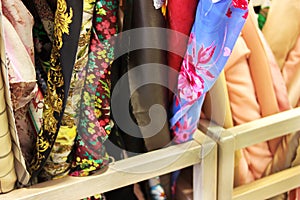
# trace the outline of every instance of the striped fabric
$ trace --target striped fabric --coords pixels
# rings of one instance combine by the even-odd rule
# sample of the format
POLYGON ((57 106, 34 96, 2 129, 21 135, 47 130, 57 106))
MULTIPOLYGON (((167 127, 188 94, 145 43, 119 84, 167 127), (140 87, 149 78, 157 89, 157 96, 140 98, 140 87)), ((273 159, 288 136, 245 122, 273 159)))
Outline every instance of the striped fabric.
MULTIPOLYGON (((6 55, 4 39, 4 16, 1 8, 0 11, 0 32, 1 62, 0 75, 1 79, 0 88, 2 88, 0 94, 0 130, 0 192, 6 192, 13 189, 17 180, 18 185, 25 185, 29 183, 30 175, 26 169, 25 159, 24 158, 21 151, 19 140, 17 133, 12 105, 10 89, 9 83, 8 68, 9 60, 6 55), (4 104, 4 111, 1 107, 4 104)), ((0 8, 2 7, 2 1, 0 1, 0 8)))
MULTIPOLYGON (((10 132, 8 124, 8 120, 7 111, 5 100, 5 94, 2 70, 0 67, 0 170, 0 193, 8 192, 9 191, 13 189, 15 184, 16 179, 17 179, 14 167, 14 158, 12 150, 12 145, 10 132)), ((2 59, 2 55, 4 55, 4 49, 2 43, 2 33, 0 36, 1 58, 1 66, 3 62, 2 59)))

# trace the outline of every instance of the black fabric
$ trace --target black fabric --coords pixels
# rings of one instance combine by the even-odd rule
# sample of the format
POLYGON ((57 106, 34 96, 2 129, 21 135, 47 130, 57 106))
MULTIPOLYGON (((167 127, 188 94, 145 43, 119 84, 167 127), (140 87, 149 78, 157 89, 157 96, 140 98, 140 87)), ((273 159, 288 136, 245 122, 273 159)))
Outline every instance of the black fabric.
MULTIPOLYGON (((149 84, 141 87, 135 91, 131 91, 138 83, 139 80, 143 80, 143 77, 155 76, 165 80, 167 79, 168 75, 163 73, 155 64, 167 65, 166 52, 160 49, 138 49, 140 50, 129 51, 124 55, 113 63, 112 70, 112 88, 114 93, 120 88, 115 88, 120 78, 130 70, 144 64, 154 63, 151 74, 146 73, 142 73, 137 77, 130 77, 127 81, 122 82, 122 87, 121 91, 134 92, 131 98, 129 108, 132 119, 140 126, 144 126, 150 123, 149 110, 152 105, 158 104, 164 107, 167 112, 169 110, 168 97, 168 89, 163 86, 156 84, 149 84)), ((128 0, 123 1, 122 14, 122 19, 118 19, 123 22, 122 31, 125 31, 137 28, 150 27, 156 27, 165 28, 166 24, 165 20, 160 10, 156 10, 153 6, 153 0, 128 0)), ((132 133, 127 133, 118 127, 118 123, 114 123, 118 132, 124 143, 124 147, 128 152, 128 156, 133 156, 137 153, 141 153, 150 151, 168 146, 171 140, 169 129, 168 118, 162 128, 156 135, 149 137, 140 129, 134 136, 131 136, 132 133)), ((138 42, 142 42, 147 39, 151 39, 152 42, 161 45, 165 48, 167 40, 165 35, 161 35, 161 31, 151 29, 151 38, 148 38, 144 35, 133 36, 125 41, 120 37, 120 41, 117 43, 124 45, 129 49, 133 49, 134 44, 130 41, 141 40, 138 42)), ((168 175, 163 178, 163 186, 169 200, 170 197, 170 176, 168 175)), ((122 96, 115 95, 122 101, 122 96)), ((113 138, 114 132, 112 132, 110 138, 113 138)), ((148 191, 144 186, 143 190, 148 191)), ((113 104, 111 106, 119 106, 113 104)))
MULTIPOLYGON (((59 112, 55 111, 54 115, 56 122, 57 129, 54 137, 46 131, 41 130, 44 138, 46 138, 50 144, 49 147, 42 151, 40 149, 36 150, 43 156, 41 157, 37 157, 33 159, 31 168, 32 180, 36 178, 41 171, 50 153, 57 136, 66 103, 69 89, 70 85, 71 76, 76 57, 76 53, 78 45, 80 30, 82 21, 83 7, 83 0, 78 1, 66 0, 68 11, 72 7, 73 13, 72 21, 69 26, 69 34, 63 34, 62 38, 63 44, 62 48, 60 50, 59 62, 61 67, 64 81, 63 89, 57 88, 56 92, 64 96, 62 104, 62 108, 59 112), (40 160, 41 161, 38 165, 36 160, 40 160)), ((50 77, 51 80, 55 79, 55 77, 50 77)), ((43 129, 44 124, 41 128, 43 129)))
POLYGON ((134 186, 132 185, 130 185, 128 186, 114 190, 110 191, 106 193, 105 194, 106 199, 109 200, 138 200, 136 196, 134 194, 134 186))

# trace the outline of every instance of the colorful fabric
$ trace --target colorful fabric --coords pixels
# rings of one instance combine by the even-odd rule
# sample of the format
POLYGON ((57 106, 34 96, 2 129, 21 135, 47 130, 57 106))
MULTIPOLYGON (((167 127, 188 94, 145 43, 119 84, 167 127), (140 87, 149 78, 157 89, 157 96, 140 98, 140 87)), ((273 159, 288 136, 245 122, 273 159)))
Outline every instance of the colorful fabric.
POLYGON ((81 24, 82 3, 78 2, 74 3, 73 1, 65 0, 57 0, 57 7, 54 19, 54 26, 53 43, 50 61, 50 66, 48 72, 47 89, 44 101, 43 120, 43 124, 40 131, 37 136, 36 151, 35 155, 31 163, 32 178, 37 177, 45 163, 50 153, 56 138, 60 125, 63 109, 66 103, 66 96, 67 96, 70 83, 70 78, 74 63, 76 50, 77 46, 81 24))
POLYGON ((149 184, 150 190, 151 199, 154 200, 166 200, 167 198, 167 197, 162 186, 160 182, 160 178, 159 177, 156 177, 152 178, 148 180, 149 184))
POLYGON ((178 78, 178 94, 174 97, 172 111, 172 117, 170 122, 174 137, 174 143, 181 143, 192 139, 193 133, 196 129, 200 114, 201 107, 206 93, 213 85, 226 63, 238 36, 244 24, 248 14, 248 4, 246 0, 229 0, 213 3, 209 0, 199 1, 197 9, 195 21, 190 36, 187 49, 178 78))
POLYGON ((77 132, 76 123, 76 117, 80 101, 80 97, 84 82, 81 77, 88 60, 88 54, 92 23, 93 14, 95 2, 94 0, 83 0, 83 14, 79 39, 76 56, 76 60, 74 66, 71 78, 70 86, 67 100, 60 128, 58 132, 56 140, 52 149, 50 155, 45 164, 43 172, 39 175, 45 180, 49 180, 55 178, 59 178, 65 176, 67 176, 70 170, 72 161, 69 157, 73 148, 73 147, 77 132))
MULTIPOLYGON (((179 72, 186 50, 188 41, 188 36, 190 35, 191 29, 193 25, 196 13, 196 10, 199 0, 190 0, 189 3, 185 3, 185 0, 169 0, 167 7, 167 27, 172 30, 168 36, 168 47, 169 49, 167 57, 168 61, 168 65, 174 69, 179 72), (178 54, 174 53, 178 51, 178 54)), ((168 87, 172 90, 176 88, 177 81, 178 77, 172 77, 173 73, 169 73, 169 85, 168 87)), ((170 93, 170 102, 173 98, 174 93, 170 93)))
POLYGON ((114 42, 115 41, 110 38, 116 34, 117 19, 116 16, 118 5, 117 0, 99 0, 96 3, 93 21, 93 26, 91 38, 90 50, 88 63, 86 69, 86 77, 82 93, 78 123, 78 134, 76 138, 75 149, 75 155, 72 172, 70 174, 73 176, 86 176, 93 173, 97 170, 101 169, 107 165, 110 160, 103 144, 107 138, 111 130, 110 117, 110 72, 111 64, 113 60, 114 42))

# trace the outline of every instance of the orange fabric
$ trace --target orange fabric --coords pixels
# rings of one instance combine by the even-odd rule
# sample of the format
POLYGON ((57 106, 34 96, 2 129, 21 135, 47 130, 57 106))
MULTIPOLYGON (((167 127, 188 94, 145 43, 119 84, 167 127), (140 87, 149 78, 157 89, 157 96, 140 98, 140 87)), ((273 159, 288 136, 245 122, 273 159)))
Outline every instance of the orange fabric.
MULTIPOLYGON (((225 68, 225 74, 229 96, 232 114, 235 125, 241 124, 261 118, 261 114, 260 106, 256 99, 256 93, 249 68, 248 61, 250 55, 250 51, 247 46, 242 36, 237 41, 237 42, 230 58, 225 68)), ((266 142, 265 142, 241 149, 241 155, 240 159, 236 159, 235 186, 236 186, 251 182, 261 177, 265 169, 272 158, 272 155, 266 142)))
MULTIPOLYGON (((231 107, 232 114, 235 125, 249 122, 290 108, 287 91, 285 84, 276 61, 262 34, 258 28, 255 16, 252 9, 250 15, 242 32, 242 37, 239 39, 225 68, 225 72, 231 107)), ((267 142, 263 142, 240 150, 240 158, 236 159, 235 180, 235 186, 248 183, 265 175, 264 173, 267 167, 273 169, 282 168, 290 162, 293 155, 298 144, 292 142, 292 138, 297 138, 297 135, 291 135, 283 138, 278 138, 267 142), (276 160, 272 161, 274 155, 276 160), (288 156, 281 156, 284 154, 288 156)), ((269 174, 275 171, 271 170, 269 174)))

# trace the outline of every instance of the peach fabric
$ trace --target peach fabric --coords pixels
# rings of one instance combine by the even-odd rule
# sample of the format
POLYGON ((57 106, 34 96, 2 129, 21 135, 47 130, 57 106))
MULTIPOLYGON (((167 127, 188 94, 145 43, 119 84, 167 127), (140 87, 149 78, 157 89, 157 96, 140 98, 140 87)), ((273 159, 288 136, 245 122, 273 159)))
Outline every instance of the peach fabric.
MULTIPOLYGON (((300 106, 300 34, 299 36, 294 47, 290 52, 285 63, 284 64, 282 71, 282 75, 286 83, 286 85, 288 89, 288 95, 290 103, 292 107, 296 107, 300 106)), ((292 190, 289 194, 289 199, 298 200, 300 199, 300 188, 296 188, 298 189, 292 190)), ((295 158, 292 162, 292 166, 295 166, 300 164, 300 146, 298 145, 296 157, 295 158)), ((300 140, 299 138, 298 140, 298 144, 299 144, 300 140)), ((300 134, 300 132, 299 132, 295 134, 300 134)))
MULTIPOLYGON (((235 126, 241 124, 261 118, 261 114, 260 106, 256 99, 255 88, 252 79, 248 63, 250 52, 243 38, 244 37, 239 37, 227 64, 225 68, 225 74, 229 96, 232 114, 235 126)), ((235 186, 236 186, 251 182, 258 178, 260 178, 264 170, 272 159, 272 155, 266 142, 258 144, 240 150, 240 158, 236 159, 235 180, 235 186)))
MULTIPOLYGON (((289 109, 290 107, 288 100, 287 90, 274 56, 258 27, 253 10, 250 10, 250 15, 242 31, 242 35, 239 39, 225 68, 225 72, 231 107, 232 114, 235 125, 241 124, 289 109)), ((241 150, 239 156, 236 160, 235 179, 235 186, 241 185, 252 181, 266 175, 265 171, 267 167, 272 168, 283 168, 287 163, 291 163, 291 159, 295 152, 297 145, 291 138, 297 139, 297 135, 290 135, 283 138, 279 138, 251 146, 241 150), (285 153, 286 157, 282 156, 285 153), (271 159, 275 158, 275 161, 271 159)), ((276 170, 270 170, 270 174, 276 170)))

